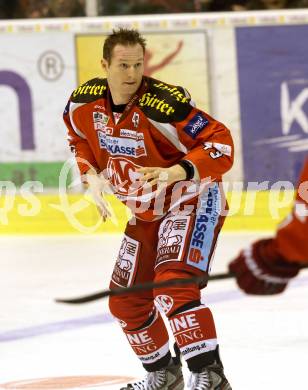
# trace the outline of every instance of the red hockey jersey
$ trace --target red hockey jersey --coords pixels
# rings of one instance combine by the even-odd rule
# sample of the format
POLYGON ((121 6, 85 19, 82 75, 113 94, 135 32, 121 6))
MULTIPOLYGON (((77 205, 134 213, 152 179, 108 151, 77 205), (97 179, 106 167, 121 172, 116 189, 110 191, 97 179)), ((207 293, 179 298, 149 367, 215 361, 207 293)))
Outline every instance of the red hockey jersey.
MULTIPOLYGON (((194 106, 189 94, 184 88, 167 84, 149 77, 143 77, 142 84, 137 92, 131 99, 121 116, 112 113, 110 91, 106 79, 92 79, 74 90, 64 111, 64 120, 68 129, 69 143, 75 153, 81 174, 85 173, 92 165, 98 172, 103 172, 112 184, 116 196, 130 207, 132 198, 135 204, 147 204, 147 207, 135 207, 132 211, 137 217, 147 220, 159 218, 153 214, 153 201, 155 197, 155 191, 145 191, 138 183, 139 174, 135 171, 141 167, 169 167, 184 159, 190 161, 194 168, 194 180, 198 182, 203 179, 208 178, 213 181, 221 181, 222 175, 231 168, 233 161, 233 142, 229 131, 225 126, 194 106)), ((190 192, 184 199, 196 198, 196 193, 190 192)), ((170 203, 172 189, 168 188, 167 197, 170 203)), ((164 207, 164 211, 168 210, 170 204, 164 207)))

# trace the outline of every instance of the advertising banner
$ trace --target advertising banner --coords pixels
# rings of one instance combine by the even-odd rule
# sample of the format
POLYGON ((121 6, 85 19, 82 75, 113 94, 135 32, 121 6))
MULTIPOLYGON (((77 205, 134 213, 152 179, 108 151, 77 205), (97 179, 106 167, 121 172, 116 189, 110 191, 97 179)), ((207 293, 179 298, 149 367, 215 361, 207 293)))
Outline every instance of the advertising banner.
POLYGON ((39 180, 49 187, 57 186, 58 174, 61 163, 70 155, 66 139, 66 129, 62 120, 62 113, 69 95, 76 85, 76 75, 73 34, 68 33, 39 33, 7 34, 0 39, 0 132, 1 136, 0 149, 0 180, 13 180, 18 186, 26 180, 39 180))
POLYGON ((241 27, 236 28, 238 72, 241 119, 243 164, 245 181, 255 181, 260 182, 268 180, 273 183, 279 180, 296 182, 303 161, 308 152, 308 55, 307 46, 308 26, 304 25, 283 26, 241 27))

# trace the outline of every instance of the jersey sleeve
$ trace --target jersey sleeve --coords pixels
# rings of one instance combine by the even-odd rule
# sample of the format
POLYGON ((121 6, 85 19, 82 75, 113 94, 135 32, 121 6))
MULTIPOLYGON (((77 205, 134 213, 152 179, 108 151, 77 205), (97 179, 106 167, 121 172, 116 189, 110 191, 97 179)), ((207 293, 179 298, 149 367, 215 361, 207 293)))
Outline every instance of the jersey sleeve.
POLYGON ((98 166, 96 162, 95 158, 86 138, 86 137, 80 129, 80 127, 75 118, 74 113, 75 109, 78 108, 78 104, 74 103, 70 100, 69 100, 63 114, 63 119, 68 131, 68 140, 71 150, 75 155, 78 166, 81 174, 85 173, 91 168, 92 168, 98 171, 98 166))
POLYGON ((232 167, 234 155, 234 147, 232 137, 230 132, 225 125, 210 116, 201 110, 193 106, 190 100, 186 104, 191 105, 191 110, 185 110, 190 112, 184 119, 180 118, 175 118, 173 125, 176 129, 180 143, 186 148, 186 154, 182 159, 187 160, 193 164, 195 172, 194 179, 201 179, 209 178, 214 181, 219 181, 224 173, 225 173, 232 167))

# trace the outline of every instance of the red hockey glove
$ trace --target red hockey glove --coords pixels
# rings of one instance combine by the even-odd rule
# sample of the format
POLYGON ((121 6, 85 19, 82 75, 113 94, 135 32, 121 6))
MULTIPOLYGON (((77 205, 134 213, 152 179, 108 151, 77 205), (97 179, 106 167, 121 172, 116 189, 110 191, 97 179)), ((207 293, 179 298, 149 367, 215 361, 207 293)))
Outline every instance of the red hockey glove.
POLYGON ((254 243, 254 244, 240 253, 238 257, 229 264, 229 271, 234 274, 238 285, 245 293, 255 295, 268 295, 277 294, 283 292, 287 286, 289 280, 297 275, 301 267, 294 263, 290 263, 283 260, 276 251, 273 239, 264 239, 254 243))

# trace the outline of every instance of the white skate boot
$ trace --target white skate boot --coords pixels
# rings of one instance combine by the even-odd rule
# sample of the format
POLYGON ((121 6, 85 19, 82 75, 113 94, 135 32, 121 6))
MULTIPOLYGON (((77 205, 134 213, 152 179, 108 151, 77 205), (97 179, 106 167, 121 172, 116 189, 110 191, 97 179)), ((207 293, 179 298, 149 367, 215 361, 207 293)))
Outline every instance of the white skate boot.
POLYGON ((211 365, 202 369, 202 371, 197 373, 191 373, 190 382, 189 380, 188 389, 191 390, 232 390, 230 385, 223 372, 223 367, 215 363, 211 365))
POLYGON ((146 376, 143 380, 132 383, 128 383, 126 387, 121 388, 121 390, 184 390, 184 382, 180 363, 176 363, 175 364, 173 360, 167 367, 157 371, 151 372, 147 372, 146 376))

